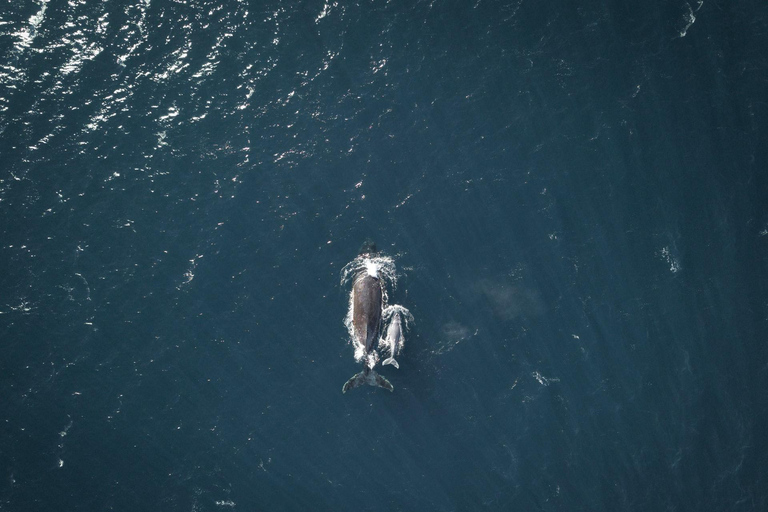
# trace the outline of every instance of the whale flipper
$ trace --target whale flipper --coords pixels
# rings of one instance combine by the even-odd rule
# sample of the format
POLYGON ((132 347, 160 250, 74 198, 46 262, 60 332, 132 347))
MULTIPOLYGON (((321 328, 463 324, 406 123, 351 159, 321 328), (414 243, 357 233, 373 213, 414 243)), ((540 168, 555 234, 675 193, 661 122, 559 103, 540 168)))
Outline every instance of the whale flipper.
POLYGON ((390 364, 394 366, 395 366, 395 368, 399 369, 399 365, 397 361, 393 358, 395 357, 391 357, 386 359, 382 362, 382 365, 385 365, 390 364))
POLYGON ((355 375, 346 382, 342 388, 342 392, 345 393, 349 390, 364 384, 380 387, 389 390, 391 393, 394 389, 391 383, 385 378, 372 370, 365 370, 355 375))

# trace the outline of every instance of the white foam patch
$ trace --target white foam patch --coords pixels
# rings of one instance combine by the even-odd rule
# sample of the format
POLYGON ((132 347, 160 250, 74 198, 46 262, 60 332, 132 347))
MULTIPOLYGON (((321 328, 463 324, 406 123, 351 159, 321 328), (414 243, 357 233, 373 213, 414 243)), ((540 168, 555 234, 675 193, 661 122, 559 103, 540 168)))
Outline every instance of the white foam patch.
POLYGON ((690 3, 686 2, 687 12, 683 14, 683 26, 678 33, 680 38, 687 36, 688 31, 695 22, 696 18, 695 13, 699 11, 703 5, 703 0, 698 0, 695 10, 690 3))
POLYGON ((40 5, 41 9, 29 19, 27 27, 13 34, 12 35, 18 39, 14 46, 17 51, 23 51, 32 46, 32 44, 38 33, 39 28, 45 18, 45 14, 49 0, 44 0, 40 5))
POLYGON ((350 262, 341 270, 341 286, 347 285, 350 280, 355 280, 366 274, 384 280, 383 287, 389 287, 396 288, 398 277, 393 257, 379 255, 372 257, 365 255, 361 255, 350 262))
POLYGON ((365 263, 365 268, 368 276, 378 279, 378 266, 371 260, 366 258, 365 263))
POLYGON ((677 258, 673 256, 670 250, 669 246, 668 246, 661 249, 658 254, 669 265, 669 269, 671 273, 676 273, 681 269, 680 264, 677 258))
POLYGON ((556 382, 560 382, 560 378, 547 378, 542 375, 537 371, 532 372, 532 377, 536 379, 542 386, 549 386, 551 383, 556 382))
POLYGON ((394 304, 387 307, 383 309, 382 318, 387 322, 391 316, 396 312, 400 313, 401 317, 405 322, 405 328, 410 330, 411 323, 415 322, 414 321, 414 317, 407 308, 398 304, 394 304))

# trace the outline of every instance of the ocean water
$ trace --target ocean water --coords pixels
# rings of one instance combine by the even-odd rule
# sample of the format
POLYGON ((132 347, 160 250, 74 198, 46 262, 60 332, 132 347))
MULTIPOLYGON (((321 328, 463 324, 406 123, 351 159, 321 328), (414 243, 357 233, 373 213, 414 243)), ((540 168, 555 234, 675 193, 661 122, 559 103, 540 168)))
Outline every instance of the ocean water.
POLYGON ((768 504, 768 4, 759 1, 585 2, 479 1, 53 1, 4 1, 0 15, 0 510, 345 511, 589 510, 766 511, 768 504), (344 325, 349 291, 340 273, 368 237, 396 263, 398 279, 388 298, 415 316, 399 366, 379 369, 394 385, 393 393, 367 386, 341 394, 341 385, 359 369, 344 325))

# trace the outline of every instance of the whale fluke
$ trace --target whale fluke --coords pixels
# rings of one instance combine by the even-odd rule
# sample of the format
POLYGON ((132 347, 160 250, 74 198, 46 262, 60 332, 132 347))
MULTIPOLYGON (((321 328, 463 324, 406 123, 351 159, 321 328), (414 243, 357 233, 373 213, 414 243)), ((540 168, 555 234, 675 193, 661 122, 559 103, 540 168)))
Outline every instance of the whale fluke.
POLYGON ((393 358, 395 357, 389 357, 382 362, 382 365, 386 365, 390 364, 394 366, 395 368, 399 369, 399 365, 397 361, 393 358))
POLYGON ((394 389, 391 383, 387 379, 370 369, 366 368, 365 370, 355 375, 346 382, 342 388, 342 392, 345 393, 349 390, 364 384, 380 387, 389 390, 391 393, 394 389))

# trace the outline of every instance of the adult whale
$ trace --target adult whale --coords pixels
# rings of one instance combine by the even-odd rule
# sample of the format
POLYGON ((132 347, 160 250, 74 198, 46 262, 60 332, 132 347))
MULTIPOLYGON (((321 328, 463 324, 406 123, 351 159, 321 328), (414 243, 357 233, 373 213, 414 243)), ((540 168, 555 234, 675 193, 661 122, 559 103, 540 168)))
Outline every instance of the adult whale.
MULTIPOLYGON (((342 390, 343 394, 350 389, 366 384, 380 387, 393 392, 393 386, 388 380, 374 371, 370 364, 368 355, 374 352, 380 336, 383 297, 382 284, 374 265, 366 265, 366 272, 357 276, 352 289, 352 316, 353 334, 360 345, 364 348, 363 361, 363 371, 355 375, 344 384, 342 390)), ((360 258, 369 258, 376 253, 375 244, 366 244, 361 251, 360 258)))

